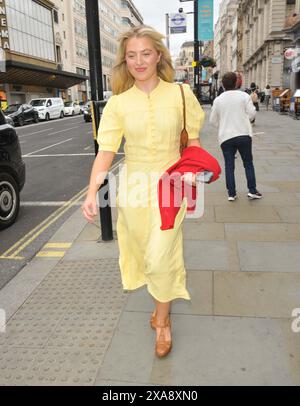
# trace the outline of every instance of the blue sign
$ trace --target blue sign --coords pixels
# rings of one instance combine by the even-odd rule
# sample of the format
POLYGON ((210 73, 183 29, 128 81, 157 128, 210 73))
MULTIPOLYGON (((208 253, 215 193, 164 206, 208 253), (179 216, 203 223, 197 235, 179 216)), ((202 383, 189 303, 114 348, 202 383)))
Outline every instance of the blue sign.
POLYGON ((214 7, 213 0, 198 0, 198 40, 201 41, 210 41, 214 39, 213 23, 214 21, 214 7))
POLYGON ((186 14, 182 13, 177 13, 175 14, 171 14, 170 17, 170 28, 171 34, 180 33, 186 33, 187 22, 187 18, 186 14))

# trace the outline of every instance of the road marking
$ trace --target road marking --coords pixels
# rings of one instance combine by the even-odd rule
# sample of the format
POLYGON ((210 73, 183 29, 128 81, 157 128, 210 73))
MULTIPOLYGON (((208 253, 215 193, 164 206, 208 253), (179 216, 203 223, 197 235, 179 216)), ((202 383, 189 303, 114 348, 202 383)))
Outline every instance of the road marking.
POLYGON ((64 251, 41 251, 35 256, 38 258, 62 258, 67 253, 64 251))
MULTIPOLYGON (((25 158, 35 158, 52 157, 78 157, 87 156, 91 156, 95 157, 95 153, 79 153, 77 154, 53 154, 35 155, 26 155, 22 157, 25 158)), ((118 153, 115 155, 120 156, 124 156, 124 153, 118 153)))
POLYGON ((37 202, 31 201, 33 202, 21 202, 20 205, 24 207, 60 207, 66 204, 67 202, 68 201, 54 202, 37 202))
POLYGON ((42 248, 45 249, 49 249, 53 248, 62 249, 67 249, 71 247, 72 245, 72 243, 48 243, 42 248))
POLYGON ((86 156, 94 156, 95 158, 95 153, 82 153, 80 154, 56 154, 38 155, 27 155, 22 157, 25 158, 34 158, 51 157, 69 157, 86 156))
MULTIPOLYGON (((64 214, 71 208, 77 204, 86 194, 88 190, 88 185, 65 204, 65 205, 57 210, 49 216, 19 240, 16 243, 0 256, 0 259, 20 260, 25 259, 17 255, 22 251, 35 240, 47 229, 60 218, 64 214)), ((110 172, 112 172, 117 169, 120 164, 123 161, 121 160, 111 167, 110 172)))
POLYGON ((48 228, 56 221, 67 211, 85 195, 89 187, 85 187, 85 188, 68 201, 66 205, 63 206, 57 210, 49 216, 19 240, 2 255, 2 258, 10 257, 13 258, 17 256, 22 251, 32 242, 36 239, 48 228))
POLYGON ((51 121, 50 122, 44 121, 41 120, 39 123, 35 123, 27 125, 23 127, 18 127, 18 130, 16 131, 22 130, 26 130, 29 128, 34 127, 32 126, 36 127, 44 125, 55 125, 56 123, 60 123, 60 124, 65 122, 65 120, 67 121, 74 120, 79 118, 79 116, 75 116, 77 117, 71 117, 63 119, 51 119, 51 121))
POLYGON ((92 146, 87 146, 89 147, 84 148, 84 150, 88 150, 92 148, 92 146))
POLYGON ((72 138, 69 139, 52 145, 38 150, 30 153, 23 156, 21 157, 24 158, 31 156, 31 155, 36 153, 39 152, 43 151, 47 149, 49 149, 55 146, 57 146, 70 141, 74 139, 72 138))
POLYGON ((258 135, 262 135, 266 133, 264 132, 259 132, 257 133, 252 134, 255 136, 258 135))
POLYGON ((2 256, 0 256, 0 259, 7 260, 13 260, 20 261, 25 260, 25 257, 14 257, 6 256, 8 257, 2 256))
POLYGON ((19 139, 23 139, 22 138, 37 134, 49 131, 55 129, 53 128, 49 128, 51 129, 41 130, 43 131, 38 131, 33 133, 22 135, 19 136, 19 139))
POLYGON ((69 131, 73 129, 78 128, 78 126, 74 127, 72 127, 62 130, 52 133, 47 134, 50 136, 55 135, 60 133, 69 131))

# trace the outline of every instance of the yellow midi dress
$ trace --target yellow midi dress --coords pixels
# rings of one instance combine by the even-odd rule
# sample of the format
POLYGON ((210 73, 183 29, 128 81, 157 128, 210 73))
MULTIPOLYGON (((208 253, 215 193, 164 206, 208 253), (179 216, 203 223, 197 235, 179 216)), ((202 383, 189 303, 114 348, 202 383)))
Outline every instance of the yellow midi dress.
MULTIPOLYGON (((179 298, 190 299, 186 286, 186 275, 183 256, 182 222, 186 212, 186 202, 184 202, 176 218, 174 229, 162 231, 157 192, 158 179, 168 168, 180 159, 179 148, 181 131, 183 127, 183 109, 182 98, 179 86, 161 79, 158 85, 148 96, 135 85, 123 93, 110 98, 103 112, 97 139, 100 151, 118 152, 123 136, 125 137, 125 163, 119 175, 119 188, 117 202, 118 212, 117 231, 120 256, 119 261, 123 286, 125 290, 133 290, 146 285, 149 293, 157 300, 164 303, 179 298)), ((188 85, 184 85, 187 113, 187 129, 190 139, 198 139, 205 115, 199 103, 188 85)))

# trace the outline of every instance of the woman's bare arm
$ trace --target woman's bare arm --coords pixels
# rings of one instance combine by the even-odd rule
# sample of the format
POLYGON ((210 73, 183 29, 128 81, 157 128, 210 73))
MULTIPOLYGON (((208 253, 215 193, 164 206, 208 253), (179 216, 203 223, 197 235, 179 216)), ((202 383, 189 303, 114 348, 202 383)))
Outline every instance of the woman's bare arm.
POLYGON ((115 153, 108 151, 100 151, 97 155, 94 162, 91 173, 89 186, 87 196, 85 201, 82 207, 82 211, 84 216, 88 221, 92 223, 95 217, 98 213, 98 209, 96 201, 96 196, 98 191, 100 187, 103 183, 115 157, 115 153))

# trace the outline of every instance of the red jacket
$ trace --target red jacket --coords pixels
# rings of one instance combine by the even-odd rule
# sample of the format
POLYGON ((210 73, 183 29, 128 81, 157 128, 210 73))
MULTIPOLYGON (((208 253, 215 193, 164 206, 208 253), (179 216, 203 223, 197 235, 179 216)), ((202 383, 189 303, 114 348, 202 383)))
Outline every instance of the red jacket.
POLYGON ((159 205, 162 223, 161 230, 166 230, 174 228, 175 219, 179 211, 184 197, 186 197, 188 205, 186 209, 190 212, 194 211, 195 207, 196 193, 196 187, 187 185, 181 180, 181 176, 187 173, 192 173, 194 174, 205 171, 213 172, 213 177, 209 183, 213 182, 218 179, 221 173, 221 169, 217 160, 205 150, 196 146, 192 146, 185 149, 180 160, 167 170, 159 180, 158 189, 159 205))

